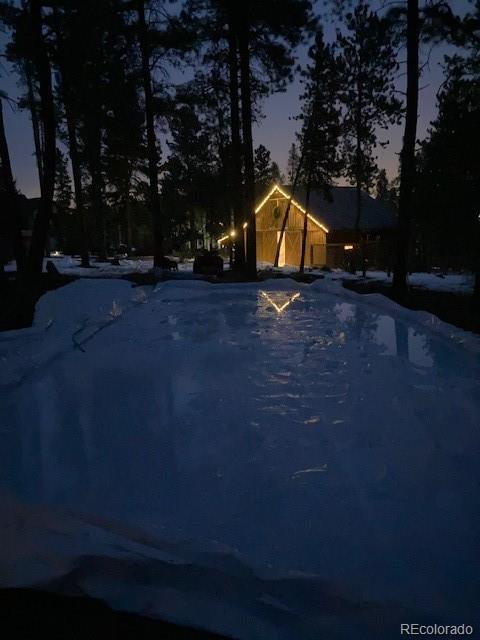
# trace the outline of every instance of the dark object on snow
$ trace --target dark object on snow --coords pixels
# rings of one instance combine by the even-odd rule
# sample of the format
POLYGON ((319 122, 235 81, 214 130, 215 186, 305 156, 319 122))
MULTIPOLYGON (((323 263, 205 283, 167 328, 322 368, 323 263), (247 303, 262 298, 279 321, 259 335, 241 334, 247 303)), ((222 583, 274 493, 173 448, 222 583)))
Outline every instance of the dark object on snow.
POLYGON ((212 275, 221 275, 223 271, 223 260, 215 250, 207 251, 209 250, 204 250, 201 254, 196 256, 194 260, 193 269, 193 274, 212 275))
POLYGON ((110 260, 110 264, 113 266, 120 266, 120 262, 118 257, 115 257, 110 260))
POLYGON ((51 275, 59 275, 59 271, 53 262, 54 261, 48 260, 46 264, 46 272, 51 275))
POLYGON ((96 638, 115 640, 125 639, 146 640, 159 640, 163 638, 171 640, 228 640, 223 636, 157 619, 153 619, 132 613, 115 611, 102 601, 80 595, 68 596, 31 589, 0 589, 0 610, 3 626, 14 630, 14 638, 36 638, 40 637, 85 640, 96 638))
POLYGON ((158 265, 157 266, 163 269, 178 271, 178 266, 177 262, 166 257, 162 257, 160 261, 160 264, 158 265))

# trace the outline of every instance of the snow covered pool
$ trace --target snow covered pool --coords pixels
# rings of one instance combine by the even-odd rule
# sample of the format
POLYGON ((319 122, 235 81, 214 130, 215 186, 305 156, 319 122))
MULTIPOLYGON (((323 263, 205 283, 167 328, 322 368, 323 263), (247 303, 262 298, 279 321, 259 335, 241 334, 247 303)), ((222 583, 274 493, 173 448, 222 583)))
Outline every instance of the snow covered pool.
POLYGON ((330 280, 302 286, 290 280, 273 280, 257 284, 219 285, 177 280, 139 291, 123 281, 79 281, 48 294, 40 301, 34 328, 0 335, 0 484, 7 495, 0 510, 0 584, 42 584, 79 566, 73 579, 88 593, 106 598, 112 605, 163 616, 244 638, 322 638, 397 637, 400 622, 477 623, 480 588, 479 446, 480 438, 480 350, 478 338, 449 326, 428 314, 405 310, 380 296, 358 296, 330 280))

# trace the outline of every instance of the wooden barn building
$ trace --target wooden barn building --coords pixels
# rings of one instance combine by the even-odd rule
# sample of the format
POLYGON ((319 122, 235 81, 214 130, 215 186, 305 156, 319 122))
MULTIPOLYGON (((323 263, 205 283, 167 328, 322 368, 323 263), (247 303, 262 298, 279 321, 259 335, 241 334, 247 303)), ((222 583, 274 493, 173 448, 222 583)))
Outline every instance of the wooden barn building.
MULTIPOLYGON (((349 252, 355 250, 357 241, 355 230, 356 210, 356 191, 354 187, 344 187, 334 186, 331 190, 331 200, 319 191, 311 191, 309 200, 305 262, 305 266, 316 266, 345 267, 348 262, 349 252)), ((362 212, 360 225, 367 259, 370 267, 388 267, 397 222, 395 213, 383 204, 366 193, 362 193, 362 212)), ((275 184, 260 201, 256 210, 257 262, 273 263, 284 215, 290 196, 289 188, 275 184)), ((305 209, 305 190, 299 189, 292 200, 287 224, 280 252, 279 266, 287 265, 298 266, 300 262, 305 209)))

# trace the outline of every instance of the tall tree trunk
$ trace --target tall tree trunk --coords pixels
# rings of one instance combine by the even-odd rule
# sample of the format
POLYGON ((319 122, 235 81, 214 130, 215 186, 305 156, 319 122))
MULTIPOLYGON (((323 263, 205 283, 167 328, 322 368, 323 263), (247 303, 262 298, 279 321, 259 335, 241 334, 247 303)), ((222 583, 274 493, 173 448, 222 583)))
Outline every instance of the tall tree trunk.
POLYGON ((42 30, 42 13, 40 0, 30 0, 30 9, 35 56, 33 61, 36 67, 39 81, 40 105, 40 112, 44 135, 43 178, 41 185, 41 205, 34 224, 31 247, 28 258, 28 270, 31 277, 41 274, 43 267, 43 260, 47 243, 49 224, 52 216, 55 181, 56 151, 56 134, 54 101, 50 63, 42 30))
POLYGON ((125 213, 127 234, 127 253, 129 256, 132 254, 133 240, 132 214, 131 206, 130 193, 130 189, 129 188, 126 194, 125 213))
POLYGON ((246 259, 246 270, 249 278, 257 278, 256 253, 256 228, 255 205, 255 187, 252 129, 252 101, 250 75, 249 26, 246 8, 244 9, 239 30, 239 43, 241 90, 242 122, 244 161, 245 187, 244 200, 248 223, 246 237, 247 242, 246 259))
POLYGON ((32 74, 30 67, 30 62, 25 62, 24 69, 27 86, 27 99, 31 117, 33 135, 36 161, 40 187, 43 180, 43 151, 41 139, 40 128, 33 81, 32 74))
POLYGON ((419 5, 418 0, 408 0, 407 17, 407 98, 405 128, 401 158, 399 205, 399 227, 398 231, 396 263, 393 278, 393 291, 397 297, 404 297, 407 292, 407 268, 409 247, 412 199, 415 179, 415 150, 418 110, 419 61, 419 5))
POLYGON ((88 166, 91 179, 91 199, 92 209, 94 213, 96 234, 96 242, 98 246, 98 253, 97 260, 104 263, 107 259, 106 232, 105 209, 103 199, 103 194, 104 188, 101 164, 101 131, 98 125, 98 121, 94 117, 95 122, 90 122, 89 129, 92 127, 89 138, 89 148, 88 152, 89 156, 88 166))
POLYGON ((89 244, 85 209, 83 195, 83 189, 81 173, 81 168, 79 156, 77 135, 75 118, 72 111, 71 105, 66 100, 64 104, 65 108, 68 136, 69 152, 71 163, 74 188, 75 205, 80 222, 81 246, 81 263, 82 267, 90 267, 89 250, 89 244))
POLYGON ((480 265, 477 265, 475 272, 475 278, 474 289, 472 299, 472 307, 475 312, 480 312, 480 265))
POLYGON ((57 8, 54 8, 56 39, 58 54, 58 65, 60 73, 61 83, 61 95, 64 106, 67 129, 69 154, 71 163, 74 189, 75 206, 80 223, 81 247, 81 267, 90 267, 89 254, 89 246, 86 216, 83 194, 83 190, 80 158, 78 146, 77 129, 77 117, 70 78, 72 75, 72 70, 68 68, 67 58, 62 33, 59 22, 59 14, 57 8))
POLYGON ((308 213, 311 188, 311 176, 309 172, 307 179, 306 193, 305 206, 305 210, 303 224, 302 240, 301 249, 301 255, 299 271, 300 273, 304 272, 305 261, 306 241, 308 229, 308 213))
POLYGON ((106 223, 105 218, 105 212, 102 194, 102 188, 97 169, 93 169, 94 173, 92 180, 92 208, 94 212, 95 219, 96 239, 98 246, 97 262, 106 262, 108 258, 107 251, 106 223))
POLYGON ((159 157, 155 129, 155 121, 152 82, 150 66, 150 48, 148 42, 148 32, 145 15, 145 0, 136 0, 136 6, 138 19, 139 37, 141 56, 143 87, 144 91, 148 160, 150 196, 150 206, 153 228, 154 250, 154 266, 161 266, 163 258, 163 240, 162 221, 158 180, 159 157))
POLYGON ((364 261, 363 246, 361 239, 361 233, 360 228, 362 212, 362 191, 363 181, 362 158, 362 115, 363 93, 363 84, 358 80, 357 87, 356 127, 356 177, 355 175, 356 203, 355 236, 356 246, 354 253, 351 272, 356 273, 358 258, 359 255, 363 264, 364 261))
POLYGON ((237 22, 235 8, 229 4, 228 44, 229 48, 229 89, 230 111, 231 146, 231 198, 234 221, 234 226, 237 231, 235 258, 235 267, 242 270, 245 265, 245 255, 244 236, 241 224, 245 221, 247 211, 244 210, 242 188, 242 148, 240 130, 239 92, 238 71, 238 51, 236 31, 237 22))
POLYGON ((281 247, 287 224, 291 207, 292 200, 295 194, 301 174, 305 156, 305 145, 303 145, 302 150, 293 180, 293 183, 291 187, 291 191, 283 219, 279 238, 277 244, 274 262, 274 267, 278 267, 278 265, 281 247))
MULTIPOLYGON (((17 268, 17 273, 21 273, 25 266, 25 254, 21 234, 21 220, 18 202, 18 197, 14 181, 4 123, 3 112, 3 103, 0 97, 0 165, 1 163, 0 185, 5 194, 5 199, 6 209, 3 213, 4 218, 1 220, 2 230, 6 237, 7 243, 7 248, 11 250, 15 259, 17 268)), ((1 266, 3 269, 3 262, 1 266)))
POLYGON ((474 281, 474 287, 471 304, 473 312, 480 313, 480 220, 475 221, 474 244, 474 260, 473 267, 475 280, 474 281))

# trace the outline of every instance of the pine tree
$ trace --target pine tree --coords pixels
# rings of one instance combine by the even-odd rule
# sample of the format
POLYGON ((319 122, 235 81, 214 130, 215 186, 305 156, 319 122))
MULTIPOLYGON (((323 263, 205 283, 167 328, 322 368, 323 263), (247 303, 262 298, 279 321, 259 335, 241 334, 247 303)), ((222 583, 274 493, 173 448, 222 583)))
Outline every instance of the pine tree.
POLYGON ((89 251, 90 247, 88 234, 81 160, 79 144, 79 103, 83 92, 79 86, 79 78, 83 77, 82 68, 84 61, 84 46, 83 29, 77 20, 78 15, 70 0, 66 0, 62 3, 58 3, 53 7, 52 26, 55 36, 55 62, 58 73, 58 93, 59 111, 63 109, 66 131, 65 142, 68 148, 70 158, 73 181, 75 206, 80 229, 81 247, 81 267, 90 267, 89 251))
MULTIPOLYGON (((339 175, 341 166, 338 150, 340 132, 339 83, 338 63, 332 46, 326 45, 323 38, 323 33, 320 29, 316 35, 315 42, 309 51, 310 63, 302 73, 305 89, 302 95, 303 107, 300 119, 304 122, 299 136, 304 156, 303 182, 306 188, 306 203, 305 210, 308 211, 310 194, 312 189, 322 192, 329 198, 333 179, 339 175)), ((307 229, 307 216, 305 212, 300 265, 300 273, 304 270, 307 229)))
POLYGON ((407 5, 407 97, 405 127, 401 157, 399 205, 399 222, 397 254, 393 280, 393 289, 398 297, 404 297, 407 291, 407 264, 410 236, 410 225, 412 200, 415 178, 415 148, 418 112, 419 70, 419 49, 420 27, 419 5, 418 0, 408 0, 407 5))
POLYGON ((28 16, 30 21, 32 38, 32 63, 38 76, 40 103, 40 117, 43 129, 43 173, 40 185, 41 189, 41 201, 39 211, 34 222, 31 245, 27 261, 27 267, 30 278, 37 277, 43 271, 43 260, 46 250, 49 225, 52 217, 55 182, 56 152, 56 123, 51 63, 43 29, 44 24, 43 3, 38 0, 30 0, 27 6, 28 16))
MULTIPOLYGON (((32 286, 42 271, 50 222, 52 217, 56 158, 56 119, 52 75, 51 60, 47 33, 45 29, 46 19, 44 4, 38 0, 30 0, 19 7, 1 4, 3 20, 14 33, 13 38, 7 49, 7 57, 17 65, 17 69, 29 71, 38 91, 38 104, 32 105, 32 119, 36 148, 41 196, 39 211, 34 221, 31 244, 25 262, 24 275, 32 286)), ((32 94, 31 99, 36 102, 37 97, 32 94)), ((33 84, 29 88, 33 91, 33 84)), ((32 288, 28 286, 30 293, 32 288)))
POLYGON ((480 66, 476 72, 468 73, 465 60, 451 59, 447 68, 447 79, 438 97, 438 115, 431 124, 426 140, 422 142, 416 159, 418 176, 412 215, 412 233, 417 260, 428 265, 432 260, 444 267, 471 268, 475 271, 478 258, 480 223, 478 219, 478 204, 480 197, 480 162, 477 151, 480 141, 480 128, 476 125, 480 120, 480 66))
POLYGON ((196 241, 198 237, 198 221, 200 217, 204 230, 209 233, 218 231, 223 209, 219 204, 219 176, 221 169, 217 159, 214 140, 193 106, 184 104, 176 106, 169 117, 169 126, 171 139, 168 143, 170 154, 163 167, 164 173, 162 180, 162 198, 170 213, 169 225, 170 235, 183 240, 189 239, 192 251, 196 248, 196 241))
POLYGON ((159 153, 155 128, 155 118, 154 95, 151 67, 153 51, 146 16, 146 0, 136 0, 138 36, 141 54, 141 64, 144 99, 145 118, 147 137, 148 167, 149 184, 150 188, 149 206, 152 216, 154 247, 154 266, 160 266, 163 258, 163 240, 162 217, 159 189, 159 153))
POLYGON ((404 298, 407 292, 407 277, 410 243, 412 210, 416 180, 416 137, 418 113, 420 66, 419 46, 421 41, 440 42, 446 39, 463 44, 471 27, 465 28, 460 19, 454 15, 450 3, 443 0, 427 0, 421 7, 418 0, 406 0, 403 5, 390 10, 388 20, 398 29, 406 44, 407 54, 407 78, 405 124, 402 149, 400 157, 400 181, 398 210, 399 214, 399 228, 397 236, 397 247, 393 283, 393 290, 398 298, 404 298))
POLYGON ((356 188, 356 217, 355 226, 358 243, 361 238, 362 190, 369 190, 373 185, 373 180, 376 174, 375 149, 378 142, 378 130, 388 128, 393 122, 400 122, 401 104, 395 94, 394 75, 398 67, 395 52, 395 44, 389 22, 381 18, 369 8, 368 2, 359 1, 352 12, 347 13, 344 18, 344 30, 337 32, 336 44, 341 60, 341 79, 342 89, 340 96, 343 107, 343 142, 342 155, 344 159, 344 175, 356 188))
POLYGON ((58 210, 64 213, 70 209, 72 200, 72 185, 68 169, 68 160, 64 153, 57 146, 57 152, 55 176, 55 186, 54 199, 57 210, 58 210))
POLYGON ((228 56, 231 84, 232 115, 231 124, 232 146, 236 154, 241 153, 241 162, 234 161, 237 172, 240 165, 243 170, 242 180, 243 184, 243 219, 248 219, 247 234, 247 269, 251 277, 256 277, 256 241, 254 205, 255 197, 254 154, 252 136, 252 124, 260 98, 274 91, 283 89, 292 77, 293 50, 302 40, 305 34, 312 26, 311 2, 307 0, 270 0, 260 3, 250 0, 240 3, 229 0, 214 2, 210 0, 186 0, 184 15, 191 22, 194 18, 200 25, 204 46, 224 46, 229 48, 228 56), (241 143, 238 135, 236 117, 239 113, 241 121, 241 143), (238 110, 239 99, 242 106, 238 110))
MULTIPOLYGON (((314 44, 309 51, 310 62, 302 73, 304 89, 301 99, 303 103, 302 111, 298 117, 302 122, 301 132, 297 135, 300 157, 294 144, 292 146, 289 159, 289 169, 292 185, 292 197, 297 183, 306 188, 306 203, 305 210, 308 211, 311 191, 313 189, 323 192, 328 198, 333 179, 339 175, 341 166, 337 150, 340 132, 339 90, 337 61, 332 47, 325 44, 322 30, 318 30, 314 44)), ((308 219, 305 212, 304 219, 300 265, 300 272, 304 271, 305 254, 308 219)), ((276 252, 275 265, 278 265, 279 252, 290 209, 291 198, 285 212, 276 252)))
POLYGON ((378 173, 375 185, 375 198, 390 209, 397 210, 398 204, 398 184, 397 186, 398 179, 390 181, 389 180, 385 169, 381 169, 378 173))
POLYGON ((18 204, 18 196, 12 169, 8 144, 5 129, 3 113, 3 101, 8 99, 6 94, 0 91, 0 201, 2 214, 0 220, 0 268, 3 272, 3 263, 13 255, 16 261, 18 274, 23 271, 25 264, 25 254, 21 237, 21 229, 20 212, 18 204))
POLYGON ((280 171, 278 165, 271 158, 271 152, 263 145, 261 144, 255 149, 254 156, 255 180, 256 186, 260 194, 274 183, 280 181, 280 171))

